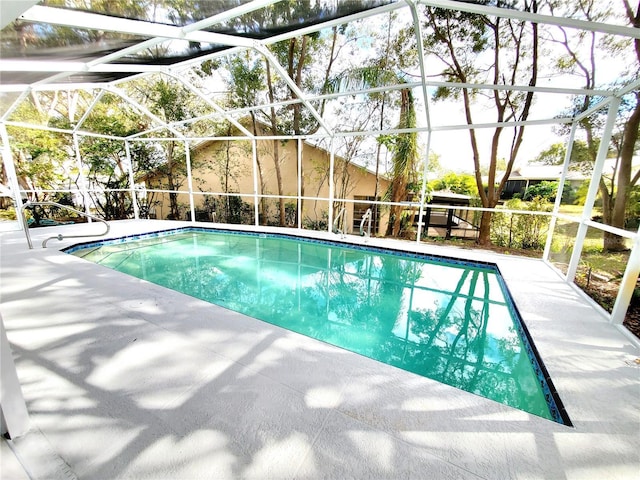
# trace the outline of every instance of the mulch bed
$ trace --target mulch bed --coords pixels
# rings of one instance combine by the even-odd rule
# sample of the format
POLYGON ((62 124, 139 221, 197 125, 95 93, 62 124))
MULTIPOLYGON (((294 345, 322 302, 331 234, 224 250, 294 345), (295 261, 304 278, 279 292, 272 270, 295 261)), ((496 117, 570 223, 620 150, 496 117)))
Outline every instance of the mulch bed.
MULTIPOLYGON (((576 283, 595 301, 609 312, 611 312, 620 286, 614 282, 610 282, 591 279, 588 285, 582 283, 577 279, 576 283)), ((634 296, 631 301, 623 322, 623 325, 637 337, 640 338, 640 297, 634 296)))
POLYGON ((629 330, 637 337, 640 338, 640 309, 636 305, 635 311, 628 311, 623 324, 629 330))

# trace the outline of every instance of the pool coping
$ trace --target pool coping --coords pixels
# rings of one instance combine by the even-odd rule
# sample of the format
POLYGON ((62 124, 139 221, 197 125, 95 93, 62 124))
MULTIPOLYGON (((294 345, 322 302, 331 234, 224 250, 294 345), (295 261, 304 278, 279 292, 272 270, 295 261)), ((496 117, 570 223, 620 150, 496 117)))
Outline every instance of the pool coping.
POLYGON ((541 389, 551 416, 554 422, 571 427, 573 425, 567 412, 539 353, 524 320, 520 314, 497 264, 489 261, 476 260, 472 261, 454 257, 410 251, 405 249, 387 248, 359 243, 342 242, 338 239, 322 239, 278 232, 257 232, 244 229, 231 229, 220 227, 189 226, 153 231, 146 233, 107 238, 99 241, 92 241, 75 244, 61 249, 65 253, 72 254, 81 250, 96 248, 105 245, 116 245, 128 242, 153 238, 161 238, 184 233, 218 233, 267 238, 278 238, 304 242, 311 244, 318 244, 378 253, 391 253, 405 257, 428 261, 442 261, 452 265, 475 267, 481 267, 495 271, 499 283, 505 295, 505 302, 512 318, 541 389))

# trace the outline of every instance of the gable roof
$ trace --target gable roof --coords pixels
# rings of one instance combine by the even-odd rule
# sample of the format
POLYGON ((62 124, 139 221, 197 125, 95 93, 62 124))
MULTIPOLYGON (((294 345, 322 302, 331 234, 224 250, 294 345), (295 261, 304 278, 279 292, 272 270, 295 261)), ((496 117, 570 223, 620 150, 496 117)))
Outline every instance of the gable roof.
POLYGON ((120 8, 110 2, 71 1, 62 6, 50 6, 48 1, 20 0, 1 0, 0 4, 2 23, 1 39, 2 43, 1 57, 6 69, 2 74, 2 84, 28 85, 41 82, 72 83, 107 83, 133 76, 151 70, 155 67, 178 65, 205 56, 228 51, 238 47, 251 48, 257 40, 269 42, 293 32, 342 19, 387 5, 398 3, 398 0, 346 0, 321 2, 305 7, 305 3, 270 0, 226 2, 218 0, 199 0, 197 9, 180 9, 178 4, 160 9, 144 8, 144 1, 136 7, 120 8))

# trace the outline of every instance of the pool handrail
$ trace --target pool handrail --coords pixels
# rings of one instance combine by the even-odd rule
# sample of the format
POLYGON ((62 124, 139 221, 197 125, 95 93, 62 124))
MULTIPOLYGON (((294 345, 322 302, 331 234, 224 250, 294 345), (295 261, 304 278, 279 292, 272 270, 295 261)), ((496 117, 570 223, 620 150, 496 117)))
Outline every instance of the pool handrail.
MULTIPOLYGON (((343 207, 338 214, 335 219, 333 223, 333 227, 332 232, 337 234, 344 235, 345 232, 344 232, 338 228, 339 222, 341 218, 345 215, 346 211, 346 207, 343 207)), ((344 227, 344 220, 343 222, 343 229, 344 227)))
POLYGON ((362 218, 360 224, 360 236, 364 236, 369 237, 371 236, 371 227, 372 213, 371 208, 368 208, 362 218), (368 219, 368 228, 366 233, 364 230, 364 224, 368 219))
POLYGON ((46 248, 46 245, 49 240, 56 239, 60 241, 69 238, 78 238, 98 236, 103 236, 108 234, 110 230, 110 225, 105 220, 87 213, 78 210, 71 207, 54 202, 47 201, 35 202, 28 201, 22 205, 20 212, 22 219, 23 227, 28 244, 30 249, 34 249, 29 231, 29 227, 24 212, 25 209, 32 206, 54 206, 66 209, 75 213, 103 223, 106 225, 106 230, 102 233, 87 235, 64 235, 60 234, 46 239, 42 242, 42 248, 46 248))

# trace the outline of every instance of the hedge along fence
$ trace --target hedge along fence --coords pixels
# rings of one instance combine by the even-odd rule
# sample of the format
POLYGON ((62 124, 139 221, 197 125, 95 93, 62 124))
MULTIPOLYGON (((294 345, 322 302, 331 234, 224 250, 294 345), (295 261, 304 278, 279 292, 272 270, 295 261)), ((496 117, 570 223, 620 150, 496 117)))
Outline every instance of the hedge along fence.
MULTIPOLYGON (((550 216, 543 215, 509 212, 502 212, 498 208, 492 216, 491 233, 491 240, 494 245, 502 247, 537 250, 543 250, 550 222, 550 216)), ((513 199, 505 202, 504 208, 511 210, 538 212, 551 212, 553 205, 541 197, 535 197, 531 201, 525 202, 519 199, 513 199)))

